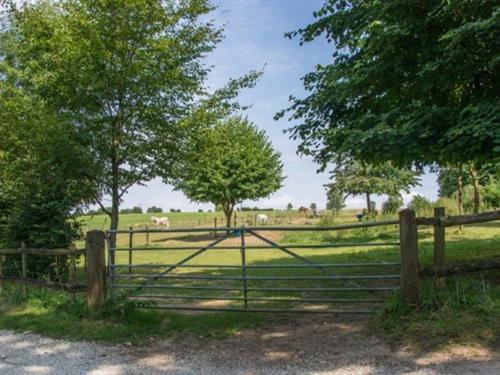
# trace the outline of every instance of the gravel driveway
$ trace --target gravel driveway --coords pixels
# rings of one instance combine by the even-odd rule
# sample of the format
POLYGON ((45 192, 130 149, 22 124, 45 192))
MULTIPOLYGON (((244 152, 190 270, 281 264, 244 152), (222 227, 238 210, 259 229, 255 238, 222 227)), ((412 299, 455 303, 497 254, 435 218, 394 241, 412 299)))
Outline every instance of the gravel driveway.
POLYGON ((299 322, 241 334, 225 339, 214 339, 191 336, 181 339, 153 340, 140 346, 125 345, 110 345, 45 338, 31 333, 15 333, 11 331, 0 331, 0 374, 94 374, 222 374, 412 374, 500 374, 500 357, 498 351, 484 348, 456 347, 438 352, 419 354, 391 350, 381 339, 365 333, 362 322, 356 321, 309 321, 305 324, 299 322))

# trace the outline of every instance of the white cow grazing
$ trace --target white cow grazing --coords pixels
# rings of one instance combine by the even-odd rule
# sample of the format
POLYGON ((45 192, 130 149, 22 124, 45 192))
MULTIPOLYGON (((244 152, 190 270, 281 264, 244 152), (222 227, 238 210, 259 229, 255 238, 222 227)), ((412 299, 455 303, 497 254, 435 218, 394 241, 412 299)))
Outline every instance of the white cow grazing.
POLYGON ((268 220, 268 219, 267 215, 263 214, 258 214, 256 220, 257 218, 257 223, 260 224, 267 224, 268 220))
POLYGON ((157 227, 158 229, 161 225, 165 226, 166 230, 167 228, 168 230, 170 225, 168 217, 159 217, 153 216, 152 215, 151 220, 157 227))

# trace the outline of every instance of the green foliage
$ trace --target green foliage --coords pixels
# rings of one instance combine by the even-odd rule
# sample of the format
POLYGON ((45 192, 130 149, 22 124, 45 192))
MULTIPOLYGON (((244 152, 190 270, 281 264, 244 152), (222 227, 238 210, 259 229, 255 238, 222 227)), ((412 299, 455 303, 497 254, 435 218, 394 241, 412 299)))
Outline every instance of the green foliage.
POLYGON ((190 155, 184 160, 182 171, 174 183, 176 189, 183 191, 189 199, 199 202, 210 202, 224 211, 229 225, 231 216, 235 205, 244 200, 252 200, 264 197, 279 189, 283 180, 282 174, 283 166, 280 160, 280 154, 275 151, 264 133, 245 119, 234 117, 208 127, 192 139, 190 155))
MULTIPOLYGON (((455 196, 457 187, 457 182, 459 175, 459 168, 451 167, 440 167, 439 170, 438 177, 437 181, 439 186, 439 196, 442 197, 451 198, 455 196)), ((471 183, 469 174, 462 172, 461 176, 463 186, 467 186, 471 183)))
POLYGON ((293 207, 292 203, 288 203, 287 206, 286 210, 287 209, 289 211, 290 211, 294 208, 293 207))
POLYGON ((160 207, 152 206, 147 209, 147 213, 162 213, 163 211, 164 210, 160 207))
POLYGON ((426 198, 420 195, 415 195, 412 199, 408 206, 408 208, 409 208, 415 212, 417 216, 428 216, 432 215, 432 205, 430 201, 426 198))
POLYGON ((399 195, 395 195, 397 196, 389 196, 387 200, 383 203, 382 208, 382 213, 385 215, 392 215, 397 213, 403 204, 403 200, 401 196, 399 195))
POLYGON ((184 140, 189 132, 194 131, 198 119, 230 112, 239 106, 232 102, 240 88, 250 86, 255 82, 256 74, 232 81, 212 95, 208 95, 204 85, 210 68, 203 63, 205 56, 213 50, 222 37, 222 30, 215 27, 208 19, 213 7, 208 0, 132 0, 125 2, 121 0, 67 0, 52 2, 39 0, 25 4, 7 15, 6 27, 0 34, 0 79, 22 90, 29 96, 40 98, 57 121, 68 123, 77 131, 80 143, 90 150, 96 170, 100 172, 94 179, 94 184, 99 187, 96 202, 104 194, 110 194, 112 202, 111 210, 102 206, 103 211, 111 216, 111 228, 117 227, 120 200, 132 185, 150 180, 158 175, 169 176, 175 168, 175 161, 182 159, 184 140))
POLYGON ((455 199, 447 198, 440 198, 433 203, 433 207, 444 207, 447 215, 458 215, 458 212, 457 203, 455 199))
POLYGON ((352 158, 373 163, 390 160, 406 165, 412 163, 487 161, 500 155, 500 115, 498 83, 500 76, 498 50, 500 9, 497 2, 487 0, 469 1, 429 1, 409 3, 403 0, 389 1, 349 1, 327 0, 321 9, 314 13, 315 22, 287 36, 292 37, 298 36, 302 45, 323 36, 333 44, 333 64, 317 66, 315 71, 306 75, 303 80, 305 89, 310 93, 304 98, 291 98, 291 119, 301 121, 289 130, 292 138, 301 140, 299 151, 311 155, 324 167, 333 160, 339 162, 352 158))
MULTIPOLYGON (((23 241, 27 247, 38 248, 66 248, 80 237, 79 225, 75 219, 81 208, 92 199, 95 193, 95 187, 92 182, 91 177, 95 171, 92 164, 92 158, 87 149, 81 146, 77 134, 71 125, 54 117, 39 98, 30 96, 0 80, 0 132, 3 136, 0 148, 0 247, 18 248, 23 241)), ((53 277, 67 271, 64 257, 60 257, 56 266, 52 257, 28 257, 29 277, 53 277)), ((6 272, 18 276, 20 272, 20 261, 15 257, 8 256, 6 262, 6 272)))
POLYGON ((419 309, 412 309, 402 303, 399 296, 395 295, 386 303, 385 309, 378 317, 378 324, 399 344, 411 345, 419 349, 427 349, 452 342, 463 343, 471 339, 488 344, 493 344, 496 337, 493 327, 498 327, 500 316, 498 306, 498 294, 483 280, 475 278, 466 279, 448 278, 445 287, 437 288, 432 280, 426 280, 421 290, 421 304, 419 309), (425 342, 425 348, 421 346, 425 342))
POLYGON ((368 206, 369 196, 372 194, 378 194, 399 195, 401 190, 408 192, 410 188, 418 184, 420 173, 409 170, 396 167, 389 162, 377 165, 371 165, 364 163, 355 161, 351 161, 344 164, 337 165, 332 174, 334 182, 328 185, 329 190, 328 195, 332 191, 340 192, 347 195, 358 195, 363 194, 367 195, 367 209, 373 213, 374 208, 368 206))
POLYGON ((492 209, 499 209, 500 207, 500 185, 497 181, 493 181, 491 182, 485 186, 482 192, 483 197, 483 201, 487 208, 492 209))
POLYGON ((346 207, 345 204, 345 195, 343 192, 333 188, 330 188, 327 192, 327 209, 333 211, 334 215, 338 215, 341 210, 346 207))

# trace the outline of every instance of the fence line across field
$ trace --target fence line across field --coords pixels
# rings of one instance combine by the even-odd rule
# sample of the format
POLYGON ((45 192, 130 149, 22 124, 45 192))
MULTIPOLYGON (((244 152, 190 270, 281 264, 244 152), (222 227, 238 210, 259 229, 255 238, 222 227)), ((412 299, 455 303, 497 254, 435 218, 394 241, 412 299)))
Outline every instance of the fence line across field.
POLYGON ((500 210, 473 215, 447 216, 444 209, 438 207, 431 218, 416 218, 413 211, 401 210, 399 220, 393 220, 318 227, 304 226, 270 226, 152 229, 134 229, 103 232, 95 230, 87 232, 85 249, 39 249, 23 246, 11 249, 0 249, 0 280, 20 282, 25 290, 30 285, 74 291, 80 291, 86 288, 88 307, 94 312, 103 305, 107 291, 118 289, 142 292, 138 295, 130 294, 131 299, 188 300, 199 301, 220 300, 243 302, 244 307, 209 307, 196 305, 154 304, 154 308, 180 310, 323 313, 368 313, 373 311, 365 308, 330 309, 288 308, 262 307, 260 303, 269 302, 312 303, 323 304, 334 303, 361 304, 382 302, 385 298, 343 298, 331 296, 327 298, 313 298, 302 295, 297 297, 283 296, 268 297, 251 293, 274 292, 280 293, 327 292, 389 292, 401 290, 402 298, 407 304, 417 306, 419 301, 419 278, 423 275, 430 275, 437 278, 456 273, 500 268, 500 262, 494 261, 461 265, 446 265, 446 227, 457 226, 500 220, 500 210), (300 244, 283 245, 267 238, 267 232, 326 232, 340 230, 352 230, 396 224, 399 228, 399 242, 387 242, 300 244), (379 247, 384 246, 399 246, 400 261, 370 262, 323 263, 310 260, 294 251, 348 247, 379 247), (193 232, 218 233, 223 235, 207 245, 160 247, 133 247, 133 234, 144 233, 149 242, 149 234, 193 232), (28 256, 69 257, 68 283, 58 283, 29 277, 28 256), (139 263, 133 264, 133 252, 175 250, 195 250, 179 262, 163 262, 159 264, 139 263), (421 270, 418 259, 418 226, 432 226, 434 235, 433 239, 434 251, 433 266, 421 270), (185 264, 198 256, 218 249, 223 250, 239 250, 241 254, 240 265, 219 264, 185 264), (277 250, 295 259, 296 263, 262 264, 248 264, 246 257, 248 250, 277 250), (106 265, 106 242, 110 234, 123 234, 130 235, 128 248, 108 248, 109 254, 121 251, 129 251, 128 264, 115 264, 109 255, 106 265), (148 292, 153 289, 164 290, 186 290, 240 292, 241 296, 217 296, 161 294, 148 292), (239 275, 224 276, 171 274, 175 269, 213 269, 242 270, 239 275), (304 287, 255 286, 254 283, 279 281, 344 282, 348 285, 311 285, 304 287), (20 275, 5 275, 4 258, 10 256, 20 256, 20 275), (181 280, 216 281, 234 281, 241 285, 228 287, 204 285, 178 285, 181 280), (85 256, 86 285, 76 283, 75 274, 77 256, 85 256), (247 273, 251 270, 272 270, 285 270, 289 275, 255 276, 247 273), (305 276, 294 274, 293 271, 308 268, 323 271, 322 276, 305 276), (371 275, 364 271, 386 267, 400 267, 400 273, 381 274, 379 269, 371 275), (331 270, 352 269, 365 272, 358 275, 339 275, 331 270), (251 236, 265 242, 265 246, 247 244, 245 236, 251 236), (226 246, 218 245, 225 239, 239 239, 239 246, 226 246), (142 279, 142 285, 116 283, 121 280, 142 279), (356 281, 377 281, 376 285, 356 285, 356 281), (152 281, 161 282, 171 284, 151 284, 152 281), (397 280, 399 285, 385 284, 397 280), (128 269, 129 275, 119 272, 128 269), (152 273, 143 273, 149 269, 152 273), (248 303, 257 303, 250 307, 248 303))

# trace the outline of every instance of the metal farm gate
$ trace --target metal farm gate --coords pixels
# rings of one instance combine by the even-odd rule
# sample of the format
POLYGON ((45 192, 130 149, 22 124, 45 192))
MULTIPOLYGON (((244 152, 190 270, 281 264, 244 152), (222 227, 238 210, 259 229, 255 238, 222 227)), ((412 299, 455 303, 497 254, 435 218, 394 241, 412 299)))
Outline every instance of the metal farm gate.
POLYGON ((122 293, 132 300, 142 302, 139 306, 159 309, 213 311, 268 312, 303 313, 345 313, 356 314, 371 313, 377 305, 385 300, 388 294, 400 289, 399 221, 391 221, 342 225, 330 227, 274 227, 268 226, 232 228, 187 228, 109 231, 106 236, 117 235, 119 245, 114 248, 108 247, 108 284, 110 293, 122 293), (361 231, 361 238, 367 238, 368 242, 355 242, 335 233, 361 231), (383 226, 393 234, 383 235, 375 229, 383 226), (291 244, 279 244, 277 238, 283 235, 291 244), (134 241, 143 243, 134 247, 134 241))

